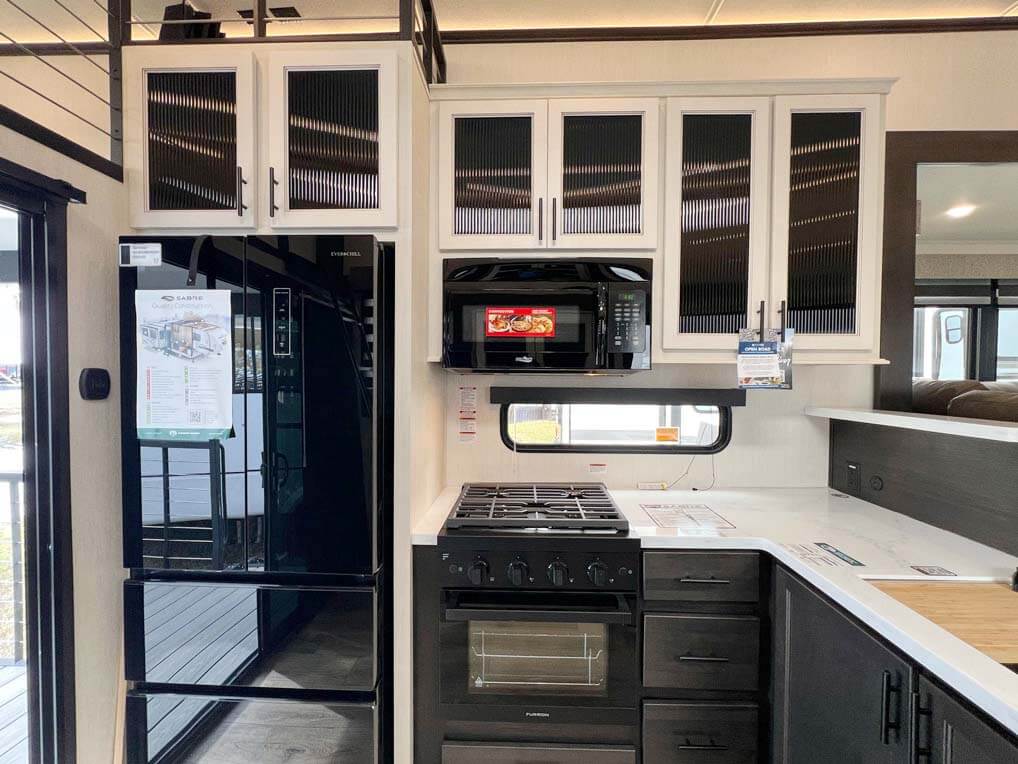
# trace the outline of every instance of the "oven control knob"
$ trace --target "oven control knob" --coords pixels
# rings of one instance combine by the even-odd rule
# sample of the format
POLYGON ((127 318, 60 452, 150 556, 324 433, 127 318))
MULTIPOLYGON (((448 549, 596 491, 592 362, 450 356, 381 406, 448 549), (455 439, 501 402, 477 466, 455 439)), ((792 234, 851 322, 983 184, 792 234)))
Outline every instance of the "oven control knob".
POLYGON ((564 586, 568 579, 568 567, 564 562, 558 561, 551 562, 547 569, 548 578, 552 585, 559 587, 564 586))
POLYGON ((607 565, 601 562, 594 561, 587 568, 587 574, 588 578, 593 585, 599 587, 603 587, 607 585, 609 581, 609 573, 607 565))
POLYGON ((519 560, 515 560, 509 563, 507 570, 507 576, 510 583, 515 586, 521 586, 529 581, 529 571, 526 562, 519 560))
POLYGON ((476 586, 488 582, 489 566, 487 562, 482 559, 479 559, 470 565, 467 571, 467 575, 470 583, 476 586))

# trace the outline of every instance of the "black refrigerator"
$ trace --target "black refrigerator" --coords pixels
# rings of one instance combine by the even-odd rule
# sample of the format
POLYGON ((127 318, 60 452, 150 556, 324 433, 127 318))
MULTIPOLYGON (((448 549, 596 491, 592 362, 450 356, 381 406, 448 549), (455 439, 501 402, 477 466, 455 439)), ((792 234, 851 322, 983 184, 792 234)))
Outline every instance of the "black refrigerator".
POLYGON ((124 563, 131 573, 124 585, 127 754, 133 764, 309 761, 370 764, 391 761, 391 570, 393 350, 393 250, 367 235, 122 237, 120 243, 120 306, 124 563), (218 317, 190 309, 206 302, 220 306, 218 317), (224 425, 218 433, 200 426, 211 422, 224 425))

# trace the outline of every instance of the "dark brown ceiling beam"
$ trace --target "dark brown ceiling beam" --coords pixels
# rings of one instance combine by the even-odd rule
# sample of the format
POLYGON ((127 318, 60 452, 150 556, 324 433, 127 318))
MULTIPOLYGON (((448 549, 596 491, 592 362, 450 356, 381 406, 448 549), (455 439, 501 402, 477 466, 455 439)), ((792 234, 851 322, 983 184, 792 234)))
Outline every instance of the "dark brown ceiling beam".
MULTIPOLYGON (((87 55, 109 55, 111 48, 110 42, 74 42, 74 49, 62 43, 21 43, 33 52, 43 56, 62 55, 79 55, 83 53, 87 55)), ((0 56, 12 55, 29 56, 22 47, 9 43, 0 44, 0 56)))
POLYGON ((856 35, 946 33, 957 32, 1018 31, 1018 16, 936 19, 916 19, 832 22, 672 26, 650 27, 611 27, 498 30, 450 30, 442 32, 442 40, 447 45, 468 44, 561 42, 636 41, 700 40, 856 35))

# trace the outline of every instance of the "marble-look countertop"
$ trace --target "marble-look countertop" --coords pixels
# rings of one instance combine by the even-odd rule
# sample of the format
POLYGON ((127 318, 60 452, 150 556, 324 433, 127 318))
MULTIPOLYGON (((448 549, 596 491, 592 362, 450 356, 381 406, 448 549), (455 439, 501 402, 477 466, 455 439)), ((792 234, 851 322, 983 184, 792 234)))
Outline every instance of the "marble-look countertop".
MULTIPOLYGON (((630 523, 630 535, 640 538, 643 549, 744 549, 766 551, 1008 729, 1018 734, 1018 675, 871 585, 866 579, 937 580, 937 576, 925 575, 911 566, 937 566, 955 574, 946 581, 1009 581, 1018 564, 1018 558, 878 506, 822 488, 688 491, 610 491, 630 523), (713 523, 727 527, 719 528, 684 520, 682 528, 658 526, 642 506, 655 504, 705 505, 723 520, 713 523), (850 565, 816 544, 827 544, 862 565, 850 565)), ((459 492, 458 486, 445 489, 414 528, 413 544, 433 546, 459 492)))

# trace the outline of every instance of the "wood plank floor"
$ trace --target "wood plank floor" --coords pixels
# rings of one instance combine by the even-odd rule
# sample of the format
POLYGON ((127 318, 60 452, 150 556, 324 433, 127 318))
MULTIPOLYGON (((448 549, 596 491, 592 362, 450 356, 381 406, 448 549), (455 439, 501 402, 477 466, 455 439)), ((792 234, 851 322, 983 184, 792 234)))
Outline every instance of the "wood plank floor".
POLYGON ((28 748, 27 683, 25 666, 2 666, 0 670, 0 764, 24 764, 29 761, 28 748))

